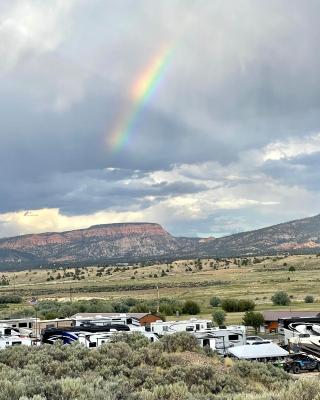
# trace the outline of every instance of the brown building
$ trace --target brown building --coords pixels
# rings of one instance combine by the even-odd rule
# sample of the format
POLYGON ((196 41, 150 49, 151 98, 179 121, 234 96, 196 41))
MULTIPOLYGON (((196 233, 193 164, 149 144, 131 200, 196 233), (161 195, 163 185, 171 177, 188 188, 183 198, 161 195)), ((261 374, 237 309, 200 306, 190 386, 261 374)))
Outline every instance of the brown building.
POLYGON ((316 317, 320 317, 320 311, 285 311, 279 310, 281 311, 277 311, 269 310, 271 311, 266 311, 262 312, 263 316, 264 316, 265 326, 266 331, 271 332, 277 332, 278 330, 279 325, 278 320, 283 318, 287 318, 316 317))
POLYGON ((163 320, 160 317, 150 313, 132 313, 128 312, 130 313, 78 313, 72 316, 71 319, 75 320, 79 319, 83 319, 90 320, 88 319, 110 318, 112 317, 117 318, 124 317, 129 319, 131 318, 135 319, 139 321, 140 325, 144 326, 154 322, 163 320))

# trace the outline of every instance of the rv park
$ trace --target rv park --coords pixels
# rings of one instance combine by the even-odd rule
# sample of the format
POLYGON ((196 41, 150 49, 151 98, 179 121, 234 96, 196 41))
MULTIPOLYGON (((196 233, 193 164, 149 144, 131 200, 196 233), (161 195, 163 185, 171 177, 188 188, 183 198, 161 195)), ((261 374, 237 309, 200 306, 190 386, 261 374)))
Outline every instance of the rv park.
MULTIPOLYGON (((151 342, 158 341, 165 335, 184 332, 195 337, 200 347, 207 348, 223 357, 230 357, 245 360, 286 365, 289 353, 303 352, 315 359, 314 372, 320 371, 320 313, 319 292, 320 270, 318 266, 320 261, 318 255, 298 256, 281 256, 274 257, 263 257, 228 259, 185 260, 162 263, 120 264, 70 268, 56 265, 49 268, 41 268, 3 273, 0 297, 18 297, 19 301, 14 304, 9 302, 1 304, 0 323, 2 327, 0 349, 19 344, 33 346, 61 342, 65 345, 77 342, 88 348, 98 347, 106 343, 118 332, 139 333, 151 342), (209 304, 213 296, 221 300, 244 299, 254 304, 254 311, 263 314, 264 322, 257 327, 244 326, 243 318, 246 312, 227 312, 221 327, 212 321, 213 311, 221 309, 221 304, 209 304), (71 315, 64 311, 60 316, 59 311, 64 305, 75 306, 81 301, 86 304, 96 300, 105 306, 134 301, 134 306, 125 310, 105 312, 96 305, 95 312, 80 312, 71 315), (182 305, 190 300, 195 301, 200 307, 194 314, 173 309, 168 312, 158 306, 167 302, 182 305), (270 298, 278 291, 285 291, 290 299, 287 305, 274 305, 270 298), (39 306, 43 303, 59 305, 55 312, 44 314, 39 306), (312 300, 306 300, 306 293, 312 300)), ((312 372, 299 367, 286 367, 289 373, 312 372)))

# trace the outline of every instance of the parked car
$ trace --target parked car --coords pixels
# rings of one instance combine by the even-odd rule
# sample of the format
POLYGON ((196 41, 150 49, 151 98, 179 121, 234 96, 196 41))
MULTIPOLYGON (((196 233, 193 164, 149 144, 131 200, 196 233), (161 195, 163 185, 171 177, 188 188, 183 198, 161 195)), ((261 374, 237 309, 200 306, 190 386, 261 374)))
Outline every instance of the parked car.
POLYGON ((310 355, 303 353, 298 353, 300 354, 295 354, 290 356, 290 360, 287 361, 284 366, 285 371, 290 372, 297 374, 301 372, 302 371, 319 371, 320 373, 320 361, 314 357, 310 355))
POLYGON ((247 336, 246 340, 246 344, 249 345, 264 344, 273 342, 271 340, 267 340, 262 338, 258 336, 247 336))

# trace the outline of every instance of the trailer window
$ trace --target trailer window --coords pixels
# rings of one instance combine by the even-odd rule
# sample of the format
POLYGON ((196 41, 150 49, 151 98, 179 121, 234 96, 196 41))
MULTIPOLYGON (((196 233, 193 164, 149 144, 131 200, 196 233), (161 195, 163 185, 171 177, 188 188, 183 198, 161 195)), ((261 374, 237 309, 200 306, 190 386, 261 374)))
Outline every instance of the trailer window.
POLYGON ((27 323, 23 322, 21 323, 19 323, 19 327, 27 327, 28 326, 27 323))
POLYGON ((191 332, 194 331, 194 327, 192 326, 187 326, 186 329, 187 332, 191 332))
POLYGON ((233 335, 229 335, 229 340, 234 341, 238 341, 239 339, 239 335, 235 334, 231 334, 233 335))
POLYGON ((96 347, 96 343, 94 341, 93 343, 89 343, 89 348, 91 348, 96 347))
POLYGON ((20 341, 15 341, 17 342, 12 342, 12 346, 20 345, 23 343, 20 341))

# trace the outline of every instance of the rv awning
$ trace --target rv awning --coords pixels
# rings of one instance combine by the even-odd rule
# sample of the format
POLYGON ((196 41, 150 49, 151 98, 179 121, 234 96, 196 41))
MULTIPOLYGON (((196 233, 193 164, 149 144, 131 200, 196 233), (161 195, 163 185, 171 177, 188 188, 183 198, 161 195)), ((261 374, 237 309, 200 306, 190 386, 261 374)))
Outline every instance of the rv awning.
POLYGON ((286 356, 290 353, 283 349, 279 346, 273 343, 265 343, 267 344, 252 345, 248 345, 238 346, 228 349, 229 353, 239 359, 254 359, 261 358, 282 357, 286 356))

